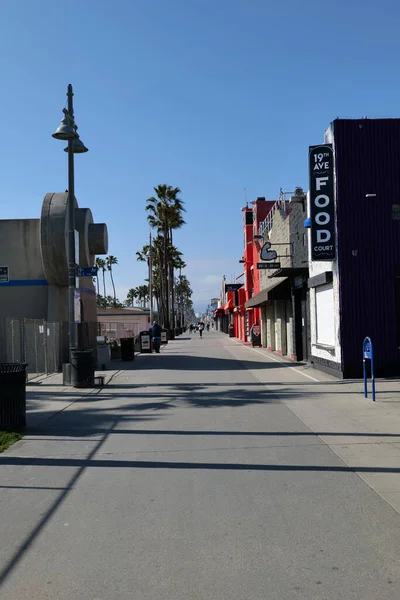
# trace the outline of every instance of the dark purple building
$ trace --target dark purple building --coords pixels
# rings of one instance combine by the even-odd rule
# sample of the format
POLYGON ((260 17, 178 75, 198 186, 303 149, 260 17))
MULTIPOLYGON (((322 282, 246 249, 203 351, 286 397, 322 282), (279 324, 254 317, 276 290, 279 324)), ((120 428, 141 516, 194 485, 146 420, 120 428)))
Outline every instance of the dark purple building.
POLYGON ((372 338, 375 356, 375 371, 377 376, 400 375, 400 119, 362 119, 357 120, 337 119, 332 123, 325 136, 327 153, 322 145, 310 152, 310 193, 311 225, 310 264, 311 360, 314 365, 346 378, 362 376, 362 344, 366 335, 372 338), (329 173, 328 169, 329 149, 331 147, 333 175, 332 193, 334 200, 329 206, 329 173), (312 174, 319 166, 323 171, 312 174), (322 164, 314 167, 320 159, 322 164))

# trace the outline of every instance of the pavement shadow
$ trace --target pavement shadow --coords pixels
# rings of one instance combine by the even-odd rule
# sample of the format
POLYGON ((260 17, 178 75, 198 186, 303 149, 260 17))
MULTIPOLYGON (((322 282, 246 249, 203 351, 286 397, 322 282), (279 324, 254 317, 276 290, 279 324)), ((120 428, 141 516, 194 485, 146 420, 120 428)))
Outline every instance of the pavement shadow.
POLYGON ((183 462, 126 460, 93 458, 93 451, 88 458, 58 458, 47 457, 43 458, 33 457, 5 456, 2 460, 2 464, 15 466, 76 467, 81 469, 92 468, 108 468, 149 469, 174 469, 197 470, 246 471, 321 472, 329 472, 346 473, 350 472, 365 473, 400 473, 400 467, 379 467, 357 466, 351 467, 345 464, 337 465, 312 465, 245 463, 183 462))
POLYGON ((176 354, 171 352, 159 355, 147 355, 145 360, 138 361, 137 365, 133 362, 123 370, 129 370, 137 368, 141 370, 150 370, 154 369, 183 371, 187 370, 192 371, 237 371, 284 368, 284 367, 293 366, 293 362, 269 362, 246 360, 239 361, 235 358, 230 359, 193 355, 182 353, 176 354))

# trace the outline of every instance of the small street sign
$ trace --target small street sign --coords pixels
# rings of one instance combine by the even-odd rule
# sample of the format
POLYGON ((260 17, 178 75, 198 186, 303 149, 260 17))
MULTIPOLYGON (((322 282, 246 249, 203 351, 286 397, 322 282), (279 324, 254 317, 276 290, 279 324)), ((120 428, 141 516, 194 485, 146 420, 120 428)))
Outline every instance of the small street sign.
POLYGON ((269 263, 257 263, 257 268, 258 270, 267 269, 277 269, 281 268, 281 263, 277 262, 271 262, 269 263))
POLYGON ((9 281, 9 270, 8 266, 0 266, 0 283, 5 283, 9 281))
POLYGON ((97 267, 93 266, 94 267, 77 267, 77 277, 93 277, 97 276, 97 267))

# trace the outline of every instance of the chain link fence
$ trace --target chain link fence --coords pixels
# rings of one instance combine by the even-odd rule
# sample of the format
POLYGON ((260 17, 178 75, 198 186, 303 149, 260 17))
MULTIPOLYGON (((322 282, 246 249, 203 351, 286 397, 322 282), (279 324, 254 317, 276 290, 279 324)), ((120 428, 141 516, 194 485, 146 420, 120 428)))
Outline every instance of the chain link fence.
MULTIPOLYGON (((68 362, 68 323, 26 319, 0 318, 0 362, 9 363, 27 363, 28 380, 40 375, 47 374, 61 371, 63 362, 68 362)), ((108 343, 118 343, 120 339, 132 337, 138 340, 140 329, 139 324, 125 323, 85 323, 77 324, 77 336, 79 347, 85 349, 96 346, 96 336, 105 336, 108 343)))
POLYGON ((27 363, 27 370, 29 379, 41 374, 53 373, 59 370, 61 361, 62 336, 64 331, 62 323, 50 323, 40 320, 3 318, 0 321, 0 362, 19 363, 27 363))

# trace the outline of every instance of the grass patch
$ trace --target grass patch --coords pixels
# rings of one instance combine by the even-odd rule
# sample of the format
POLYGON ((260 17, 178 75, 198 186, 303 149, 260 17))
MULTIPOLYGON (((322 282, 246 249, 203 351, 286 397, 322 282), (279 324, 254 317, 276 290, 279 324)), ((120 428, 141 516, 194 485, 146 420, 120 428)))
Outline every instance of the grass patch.
POLYGON ((7 449, 9 447, 13 444, 23 438, 22 434, 15 432, 0 431, 0 453, 7 449))

